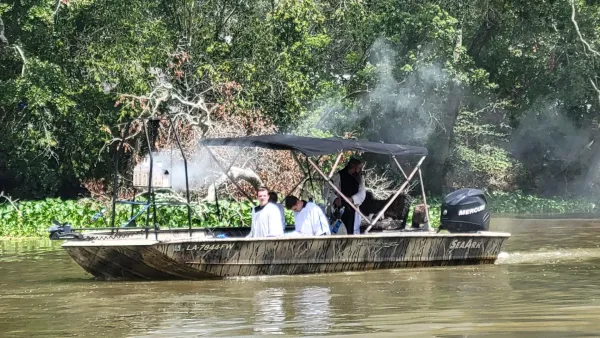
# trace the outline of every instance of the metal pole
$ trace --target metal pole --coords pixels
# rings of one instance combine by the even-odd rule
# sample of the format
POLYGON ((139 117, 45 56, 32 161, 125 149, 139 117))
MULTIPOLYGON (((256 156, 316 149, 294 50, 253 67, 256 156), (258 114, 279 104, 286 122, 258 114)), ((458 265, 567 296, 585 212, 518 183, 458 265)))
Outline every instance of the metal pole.
MULTIPOLYGON (((298 165, 303 174, 307 177, 308 176, 307 172, 305 172, 301 162, 294 151, 291 151, 292 155, 294 159, 298 165)), ((309 169, 310 171, 310 168, 306 168, 309 169)))
MULTIPOLYGON (((149 151, 150 167, 149 171, 148 186, 148 197, 146 205, 151 205, 152 201, 152 189, 153 167, 153 159, 151 142, 148 134, 147 121, 143 121, 144 126, 145 136, 147 143, 149 151)), ((146 217, 146 227, 147 229, 149 224, 150 210, 148 207, 146 217)), ((156 220, 154 219, 155 238, 157 238, 156 220)))
MULTIPOLYGON (((136 200, 136 188, 134 183, 133 182, 134 180, 132 179, 132 185, 131 185, 133 192, 133 196, 132 201, 135 202, 136 200)), ((135 211, 135 203, 133 203, 132 202, 131 207, 130 219, 133 218, 135 211)), ((136 149, 140 147, 138 147, 139 144, 139 140, 137 140, 136 143, 136 149)), ((132 162, 134 162, 134 158, 132 155, 132 162)), ((128 129, 126 130, 129 130, 129 126, 128 129)), ((136 226, 137 228, 137 225, 136 226)))
POLYGON ((390 206, 393 202, 406 187, 412 178, 416 173, 425 159, 424 155, 417 164, 413 170, 407 178, 407 180, 403 183, 399 189, 392 197, 384 207, 377 215, 373 222, 371 224, 365 231, 365 233, 369 233, 368 232, 377 221, 382 217, 384 213, 390 206))
POLYGON ((112 208, 111 227, 113 227, 113 229, 115 225, 116 211, 116 201, 118 197, 118 175, 119 157, 120 147, 118 146, 115 152, 114 158, 114 162, 115 168, 114 172, 113 191, 112 208))
MULTIPOLYGON (((189 181, 188 174, 188 170, 187 159, 185 155, 184 151, 181 145, 179 136, 174 124, 177 121, 171 121, 171 127, 174 133, 178 147, 179 147, 184 163, 185 178, 186 192, 187 212, 188 226, 190 238, 192 235, 191 209, 190 202, 189 181)), ((173 166, 173 162, 171 159, 171 166, 173 166)))
POLYGON ((392 156, 392 157, 394 160, 396 164, 405 178, 405 179, 409 179, 408 178, 406 174, 400 164, 395 156, 392 156))
POLYGON ((343 153, 341 152, 340 152, 337 157, 335 162, 331 170, 329 175, 328 176, 329 180, 332 177, 341 159, 343 153))
MULTIPOLYGON (((305 178, 300 182, 303 184, 299 194, 300 196, 305 189, 304 186, 307 180, 307 178, 310 179, 310 167, 307 168, 307 171, 305 171, 300 160, 295 152, 292 150, 291 152, 293 157, 296 162, 298 166, 305 178)), ((312 182, 311 180, 311 184, 312 186, 312 182)))
MULTIPOLYGON (((349 199, 349 198, 344 195, 330 180, 327 180, 327 183, 337 192, 339 196, 347 202, 351 208, 352 208, 365 220, 370 224, 371 224, 367 217, 366 217, 360 212, 359 208, 352 203, 349 199)), ((312 160, 308 159, 309 162, 323 178, 327 178, 326 173, 325 175, 312 160)))
POLYGON ((423 201, 425 209, 427 220, 427 222, 425 224, 425 229, 430 230, 430 225, 429 212, 427 204, 425 191, 423 181, 421 168, 419 167, 418 171, 423 201))
POLYGON ((208 150, 210 157, 214 160, 221 170, 223 170, 225 174, 230 180, 237 188, 250 202, 254 203, 253 199, 245 192, 243 190, 235 180, 230 176, 228 171, 224 171, 225 169, 222 165, 218 160, 214 154, 207 145, 204 147, 208 150))
POLYGON ((307 178, 306 176, 302 178, 284 197, 285 200, 285 197, 291 195, 298 187, 299 186, 304 183, 308 180, 308 176, 307 178))
MULTIPOLYGON (((308 173, 311 186, 312 192, 311 196, 312 194, 314 197, 315 192, 313 182, 312 176, 310 168, 306 168, 308 169, 308 173)), ((309 159, 309 158, 307 155, 306 157, 307 163, 309 159)))
MULTIPOLYGON (((124 144, 130 128, 132 122, 131 121, 126 124, 125 130, 122 134, 122 139, 117 147, 115 154, 115 165, 113 194, 112 209, 111 227, 115 227, 116 211, 116 204, 118 197, 118 186, 119 178, 118 180, 119 160, 120 157, 124 151, 124 144)), ((111 233, 113 232, 111 229, 111 233)), ((134 195, 135 197, 135 190, 134 195)))

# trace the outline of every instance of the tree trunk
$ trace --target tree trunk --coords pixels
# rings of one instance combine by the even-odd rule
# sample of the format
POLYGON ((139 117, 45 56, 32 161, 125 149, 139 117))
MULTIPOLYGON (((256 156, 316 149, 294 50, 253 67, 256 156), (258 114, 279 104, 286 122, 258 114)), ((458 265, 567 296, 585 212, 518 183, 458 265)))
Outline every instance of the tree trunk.
POLYGON ((469 46, 467 50, 467 54, 473 58, 477 62, 478 57, 486 43, 492 38, 494 34, 498 32, 499 28, 500 21, 497 13, 493 10, 488 10, 486 14, 483 16, 483 20, 480 26, 473 37, 469 46))
MULTIPOLYGON (((426 186, 429 192, 435 195, 445 194, 447 181, 446 177, 449 167, 448 161, 453 144, 454 136, 454 128, 462 103, 462 93, 459 85, 453 81, 450 85, 446 107, 446 114, 442 121, 442 132, 429 144, 429 158, 426 164, 426 186)), ((483 18, 481 25, 473 37, 466 53, 476 61, 484 46, 493 36, 497 32, 500 21, 497 13, 493 10, 489 10, 483 18)), ((458 34, 456 51, 462 41, 462 34, 458 34)), ((454 58, 455 62, 459 61, 458 54, 455 53, 454 58)))
POLYGON ((209 186, 207 195, 204 199, 204 201, 211 202, 216 202, 216 189, 221 185, 231 178, 233 180, 236 182, 240 180, 246 181, 252 185, 256 190, 262 185, 262 181, 256 173, 250 169, 246 169, 237 167, 231 167, 228 173, 223 173, 214 183, 209 186))
POLYGON ((454 132, 454 126, 459 113, 462 101, 462 95, 460 87, 457 83, 452 82, 448 93, 448 97, 445 110, 447 113, 441 121, 443 130, 431 141, 428 147, 429 154, 428 159, 425 163, 425 175, 424 182, 427 190, 434 195, 440 195, 444 193, 448 163, 454 132))

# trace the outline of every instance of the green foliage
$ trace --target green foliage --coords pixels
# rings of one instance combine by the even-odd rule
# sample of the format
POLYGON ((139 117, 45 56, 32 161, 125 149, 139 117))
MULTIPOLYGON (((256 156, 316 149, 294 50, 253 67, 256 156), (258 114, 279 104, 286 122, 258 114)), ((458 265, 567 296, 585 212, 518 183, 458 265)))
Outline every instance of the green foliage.
MULTIPOLYGON (((272 119, 280 131, 322 137, 348 134, 373 140, 429 146, 431 155, 424 168, 432 193, 448 187, 476 186, 550 194, 581 194, 600 180, 596 172, 600 150, 597 47, 600 42, 600 8, 597 2, 540 1, 502 2, 452 0, 410 1, 405 0, 283 1, 99 0, 58 1, 33 0, 0 4, 0 18, 4 32, 0 45, 0 141, 0 188, 19 198, 43 198, 63 194, 75 198, 83 180, 109 177, 111 153, 99 151, 112 136, 100 130, 114 126, 142 113, 140 105, 115 105, 121 94, 148 95, 159 73, 169 78, 175 90, 203 93, 204 102, 223 103, 224 99, 214 88, 233 80, 241 86, 226 114, 258 111, 272 119), (174 54, 182 52, 190 57, 190 75, 184 78, 174 75, 174 54)), ((165 102, 156 109, 162 114, 172 108, 165 102)))
POLYGON ((509 193, 503 192, 496 192, 489 194, 489 204, 492 212, 500 214, 514 214, 537 215, 568 214, 595 214, 600 212, 600 205, 597 200, 585 198, 571 199, 566 199, 558 197, 550 198, 545 198, 524 194, 519 191, 509 193))
MULTIPOLYGON (((0 204, 0 237, 35 236, 43 236, 47 235, 47 230, 52 224, 52 220, 56 219, 61 221, 70 223, 77 227, 86 226, 93 214, 100 210, 100 205, 90 200, 82 200, 78 201, 72 200, 48 199, 43 201, 28 201, 15 203, 18 210, 17 212, 10 203, 4 203, 0 204)), ((104 226, 100 221, 91 225, 97 227, 104 226)))
MULTIPOLYGON (((16 203, 17 210, 9 203, 0 203, 0 237, 39 236, 48 236, 47 230, 55 219, 62 223, 66 222, 77 228, 95 228, 111 226, 111 211, 105 212, 104 217, 94 222, 91 221, 92 216, 104 208, 111 210, 110 208, 90 199, 71 200, 51 199, 47 199, 39 201, 25 201, 16 203)), ((213 203, 203 203, 192 207, 192 227, 216 227, 251 226, 251 211, 253 204, 247 201, 240 202, 220 201, 217 210, 217 205, 213 203)), ((187 206, 162 206, 157 209, 157 223, 160 228, 168 228, 187 227, 188 223, 187 212, 187 206)), ((115 226, 124 226, 131 217, 131 206, 123 205, 117 205, 117 213, 115 217, 115 226)), ((143 227, 146 223, 146 212, 136 219, 136 226, 143 227)), ((149 226, 154 226, 152 211, 149 217, 149 226)), ((141 210, 141 206, 136 206, 134 214, 141 210)), ((288 221, 292 221, 291 212, 287 215, 288 221)))
MULTIPOLYGON (((90 199, 72 200, 47 199, 40 201, 17 202, 18 211, 9 203, 0 203, 0 237, 44 237, 48 235, 47 230, 52 224, 53 219, 71 224, 73 227, 90 228, 110 227, 110 212, 106 212, 104 217, 92 223, 90 218, 105 206, 90 199)), ((594 214, 600 212, 600 203, 589 199, 578 199, 570 200, 558 198, 544 198, 520 193, 493 192, 488 194, 488 205, 493 215, 546 215, 575 214, 594 214)), ((192 227, 226 227, 251 226, 251 209, 255 205, 249 202, 219 201, 218 209, 216 203, 205 203, 194 205, 192 213, 192 227)), ((187 227, 187 208, 183 206, 177 207, 160 207, 157 211, 157 223, 160 228, 172 228, 187 227)), ((428 197, 430 225, 435 228, 439 227, 442 198, 428 197)), ((120 226, 126 223, 131 215, 131 206, 118 205, 115 226, 120 226)), ((146 213, 136 220, 138 227, 145 226, 146 213)), ((286 209, 286 222, 293 224, 293 214, 286 209)), ((421 198, 414 199, 413 205, 422 203, 421 198)), ((411 221, 413 209, 411 208, 408 219, 408 225, 411 221)), ((151 213, 148 224, 153 227, 153 218, 151 213)))

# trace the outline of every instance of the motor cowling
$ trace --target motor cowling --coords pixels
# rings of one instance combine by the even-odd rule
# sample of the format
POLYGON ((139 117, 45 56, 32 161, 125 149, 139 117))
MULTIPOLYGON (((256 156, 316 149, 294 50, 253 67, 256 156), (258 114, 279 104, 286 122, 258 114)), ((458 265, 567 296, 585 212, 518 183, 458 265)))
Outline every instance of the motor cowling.
POLYGON ((447 230, 453 233, 485 231, 489 230, 489 224, 491 216, 487 205, 487 201, 484 194, 481 190, 469 188, 465 188, 452 192, 446 196, 441 206, 441 215, 440 230, 447 230))

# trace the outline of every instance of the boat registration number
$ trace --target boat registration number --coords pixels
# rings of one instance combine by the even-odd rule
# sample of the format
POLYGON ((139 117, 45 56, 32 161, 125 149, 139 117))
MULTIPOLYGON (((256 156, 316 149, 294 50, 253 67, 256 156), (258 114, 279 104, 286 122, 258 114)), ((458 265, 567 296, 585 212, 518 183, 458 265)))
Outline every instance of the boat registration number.
POLYGON ((193 244, 195 245, 189 244, 178 244, 174 245, 173 252, 188 251, 208 251, 224 249, 232 249, 234 245, 233 243, 223 243, 221 244, 193 244))

